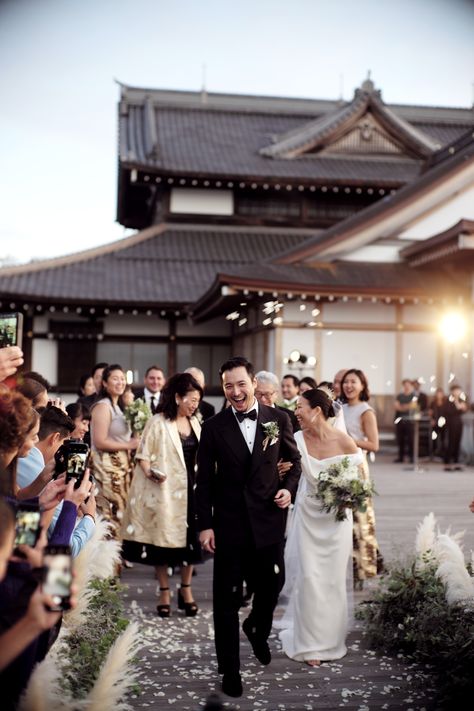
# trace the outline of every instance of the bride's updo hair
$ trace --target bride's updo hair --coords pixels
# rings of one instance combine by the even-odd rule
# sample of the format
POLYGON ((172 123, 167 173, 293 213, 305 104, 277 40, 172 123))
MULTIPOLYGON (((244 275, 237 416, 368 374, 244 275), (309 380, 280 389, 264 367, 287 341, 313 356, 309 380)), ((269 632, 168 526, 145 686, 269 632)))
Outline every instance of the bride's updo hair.
POLYGON ((335 413, 332 400, 326 392, 320 389, 311 389, 302 393, 301 396, 308 401, 311 408, 314 409, 319 406, 326 420, 331 417, 335 417, 335 413))

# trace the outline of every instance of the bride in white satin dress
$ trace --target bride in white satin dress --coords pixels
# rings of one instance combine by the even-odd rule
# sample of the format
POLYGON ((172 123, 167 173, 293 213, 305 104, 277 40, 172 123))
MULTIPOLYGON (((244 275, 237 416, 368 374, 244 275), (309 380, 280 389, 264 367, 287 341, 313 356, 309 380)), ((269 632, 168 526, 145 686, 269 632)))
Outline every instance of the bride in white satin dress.
POLYGON ((303 430, 294 434, 302 457, 302 480, 296 500, 295 514, 288 535, 285 553, 288 582, 282 592, 290 597, 282 619, 274 623, 281 630, 279 634, 284 652, 292 659, 318 667, 321 661, 341 659, 347 652, 345 642, 348 626, 348 608, 346 588, 346 576, 352 551, 352 512, 348 509, 346 519, 341 522, 334 521, 334 514, 321 512, 319 500, 314 497, 317 475, 330 465, 348 456, 354 465, 362 464, 362 455, 350 436, 330 424, 327 419, 334 416, 332 401, 324 390, 307 390, 299 399, 295 413, 303 430))

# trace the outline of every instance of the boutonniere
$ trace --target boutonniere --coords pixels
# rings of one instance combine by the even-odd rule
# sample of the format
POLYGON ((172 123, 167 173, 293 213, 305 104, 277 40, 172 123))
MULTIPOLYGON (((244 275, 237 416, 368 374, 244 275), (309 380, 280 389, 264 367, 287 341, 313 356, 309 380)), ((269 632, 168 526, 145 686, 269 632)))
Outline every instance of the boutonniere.
POLYGON ((269 421, 271 422, 262 423, 262 427, 264 431, 265 435, 263 442, 263 450, 265 451, 268 445, 272 446, 278 441, 279 433, 279 429, 277 421, 269 421))

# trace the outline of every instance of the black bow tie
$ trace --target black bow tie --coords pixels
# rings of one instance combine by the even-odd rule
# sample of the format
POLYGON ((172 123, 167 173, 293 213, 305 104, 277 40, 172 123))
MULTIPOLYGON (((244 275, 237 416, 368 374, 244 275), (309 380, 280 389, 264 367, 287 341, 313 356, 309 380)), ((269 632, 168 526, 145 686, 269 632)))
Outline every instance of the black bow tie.
POLYGON ((256 420, 257 418, 257 413, 255 409, 249 410, 251 411, 240 413, 242 412, 235 412, 237 418, 241 423, 246 418, 248 418, 252 420, 256 420))

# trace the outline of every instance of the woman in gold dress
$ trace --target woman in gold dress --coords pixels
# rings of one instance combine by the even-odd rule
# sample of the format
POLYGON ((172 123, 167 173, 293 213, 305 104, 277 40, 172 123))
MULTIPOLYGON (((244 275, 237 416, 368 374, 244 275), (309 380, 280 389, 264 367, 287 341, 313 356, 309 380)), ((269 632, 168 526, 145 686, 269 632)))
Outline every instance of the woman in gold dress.
MULTIPOLYGON (((379 440, 377 422, 374 410, 368 403, 370 396, 367 378, 361 370, 351 369, 345 372, 341 382, 341 390, 344 418, 348 433, 354 440, 356 445, 362 450, 364 457, 361 470, 366 480, 370 479, 366 453, 379 451, 379 440)), ((375 531, 375 518, 372 500, 368 499, 366 512, 353 511, 353 559, 354 587, 362 588, 364 580, 375 576, 383 567, 383 561, 379 551, 375 531)))
POLYGON ((120 365, 114 364, 106 367, 102 375, 102 389, 91 411, 91 441, 92 447, 91 468, 99 489, 98 509, 103 516, 113 524, 115 537, 119 539, 119 532, 130 484, 132 468, 130 453, 138 447, 138 440, 131 436, 130 428, 123 415, 121 397, 125 391, 126 383, 124 371, 120 365))

